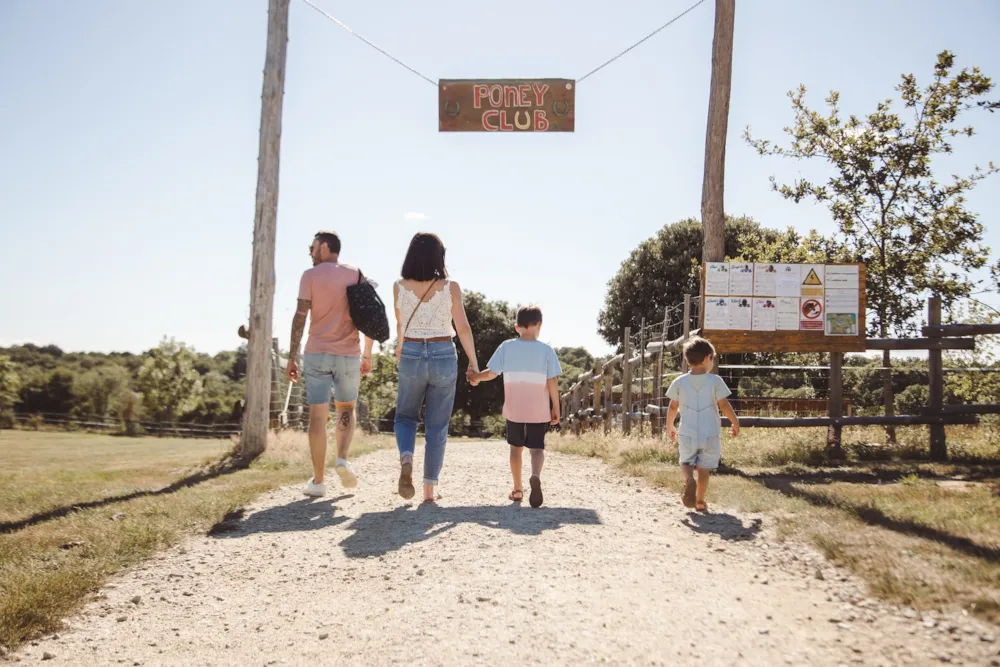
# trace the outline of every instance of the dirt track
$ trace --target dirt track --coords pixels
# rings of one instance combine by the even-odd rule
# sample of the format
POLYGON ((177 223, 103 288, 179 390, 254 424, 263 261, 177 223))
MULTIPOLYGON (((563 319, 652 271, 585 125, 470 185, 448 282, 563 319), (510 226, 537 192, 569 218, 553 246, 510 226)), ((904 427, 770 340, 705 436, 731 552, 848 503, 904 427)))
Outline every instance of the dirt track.
POLYGON ((397 470, 395 451, 380 451, 356 461, 361 485, 349 495, 331 484, 333 494, 312 502, 290 487, 264 497, 241 518, 215 536, 195 538, 116 580, 57 636, 26 646, 16 655, 25 662, 52 665, 206 665, 427 664, 436 665, 603 662, 617 664, 722 665, 955 664, 1000 665, 1000 647, 991 630, 962 615, 923 617, 864 598, 856 584, 804 546, 775 541, 767 518, 739 515, 716 508, 710 517, 684 511, 676 495, 620 475, 595 460, 551 454, 544 473, 546 505, 538 510, 508 503, 507 445, 495 443, 450 443, 442 478, 443 499, 438 506, 407 504, 394 494, 397 470))

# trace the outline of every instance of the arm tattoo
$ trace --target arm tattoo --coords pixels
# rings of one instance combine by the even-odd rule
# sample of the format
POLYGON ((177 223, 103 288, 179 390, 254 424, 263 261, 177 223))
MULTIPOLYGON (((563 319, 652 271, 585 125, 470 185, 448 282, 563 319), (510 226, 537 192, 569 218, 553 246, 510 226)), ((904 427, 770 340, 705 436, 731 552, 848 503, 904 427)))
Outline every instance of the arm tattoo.
POLYGON ((307 315, 310 309, 311 304, 310 300, 299 299, 296 312, 293 319, 290 343, 289 353, 292 358, 297 357, 301 340, 305 327, 307 315))

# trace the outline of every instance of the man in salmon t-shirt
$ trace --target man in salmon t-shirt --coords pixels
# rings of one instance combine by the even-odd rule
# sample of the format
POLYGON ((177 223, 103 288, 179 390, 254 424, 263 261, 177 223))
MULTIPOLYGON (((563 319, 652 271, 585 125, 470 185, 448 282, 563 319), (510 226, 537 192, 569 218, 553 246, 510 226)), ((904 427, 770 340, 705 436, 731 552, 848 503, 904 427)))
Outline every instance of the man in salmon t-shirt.
POLYGON ((329 398, 333 389, 337 425, 336 436, 338 452, 335 469, 345 489, 357 486, 357 478, 347 458, 355 426, 355 406, 359 391, 361 376, 370 374, 373 340, 366 338, 364 354, 360 350, 360 334, 350 316, 347 297, 347 286, 358 283, 359 273, 357 268, 338 262, 342 243, 334 232, 318 232, 309 248, 314 267, 303 273, 300 283, 297 309, 293 321, 287 375, 294 383, 298 378, 297 356, 308 314, 310 321, 309 334, 304 353, 304 371, 307 403, 309 407, 309 441, 315 474, 303 490, 306 496, 320 497, 325 494, 326 427, 329 417, 329 398))

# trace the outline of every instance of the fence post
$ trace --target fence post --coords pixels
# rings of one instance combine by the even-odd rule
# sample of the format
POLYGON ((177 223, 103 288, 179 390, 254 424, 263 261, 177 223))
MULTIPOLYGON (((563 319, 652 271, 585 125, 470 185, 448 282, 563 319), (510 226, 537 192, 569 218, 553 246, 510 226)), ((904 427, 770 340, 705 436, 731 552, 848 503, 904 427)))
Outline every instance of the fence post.
POLYGON ((646 322, 645 318, 641 318, 641 322, 639 336, 639 426, 639 433, 641 437, 644 431, 646 398, 645 387, 645 369, 646 335, 646 322))
POLYGON ((280 391, 281 361, 278 337, 272 337, 272 344, 271 383, 270 402, 270 409, 269 422, 272 428, 276 428, 280 427, 280 415, 282 408, 282 400, 280 391))
POLYGON ((669 310, 665 314, 660 337, 660 349, 657 358, 657 364, 655 376, 655 405, 661 409, 661 414, 651 418, 652 429, 652 435, 657 435, 663 432, 662 425, 665 421, 662 402, 663 394, 662 382, 663 384, 664 349, 668 332, 668 326, 669 310))
POLYGON ((631 355, 631 328, 626 326, 624 334, 623 358, 623 362, 622 406, 622 422, 623 434, 628 435, 631 429, 631 412, 632 376, 631 365, 629 362, 631 355))
POLYGON ((604 397, 604 433, 609 434, 611 429, 613 416, 613 389, 614 371, 613 364, 607 363, 603 369, 604 397))
POLYGON ((601 401, 603 381, 603 372, 600 365, 595 361, 594 365, 591 372, 594 380, 592 406, 593 412, 594 424, 596 430, 596 424, 601 418, 601 401))
MULTIPOLYGON (((883 351, 883 367, 885 375, 883 391, 884 414, 888 417, 894 416, 894 395, 891 368, 891 351, 887 349, 883 351)), ((889 444, 896 444, 897 440, 895 426, 887 424, 886 429, 887 439, 889 444)))
MULTIPOLYGON (((830 352, 830 368, 828 410, 829 417, 837 422, 843 417, 843 398, 842 375, 843 352, 830 352)), ((827 443, 827 454, 832 458, 843 458, 844 454, 842 448, 842 427, 839 423, 835 423, 828 428, 827 443)))
MULTIPOLYGON (((684 308, 683 329, 682 331, 684 341, 690 336, 690 317, 692 300, 692 296, 689 294, 684 294, 684 308)), ((687 372, 688 368, 687 363, 682 354, 681 357, 681 364, 680 369, 682 373, 687 372)))
MULTIPOLYGON (((943 400, 943 369, 942 350, 929 350, 929 415, 942 416, 943 400)), ((947 450, 944 424, 931 424, 929 428, 930 432, 930 455, 932 460, 943 461, 947 459, 947 450)), ((939 295, 932 295, 928 301, 928 326, 941 325, 942 302, 939 295)), ((929 337, 941 337, 932 329, 929 333, 929 337)))

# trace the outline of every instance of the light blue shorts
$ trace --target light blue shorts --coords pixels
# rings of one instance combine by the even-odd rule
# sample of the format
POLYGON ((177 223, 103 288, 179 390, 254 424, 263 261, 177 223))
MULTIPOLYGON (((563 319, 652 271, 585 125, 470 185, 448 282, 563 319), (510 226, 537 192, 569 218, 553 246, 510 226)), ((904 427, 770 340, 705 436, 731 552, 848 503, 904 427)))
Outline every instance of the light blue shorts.
POLYGON ((697 467, 714 470, 718 468, 721 457, 721 439, 716 439, 705 442, 698 442, 696 438, 688 436, 678 435, 679 463, 693 465, 697 467))
POLYGON ((304 354, 304 373, 306 392, 306 401, 308 405, 329 404, 332 388, 335 401, 349 403, 357 400, 360 386, 360 356, 346 356, 324 353, 304 354))

